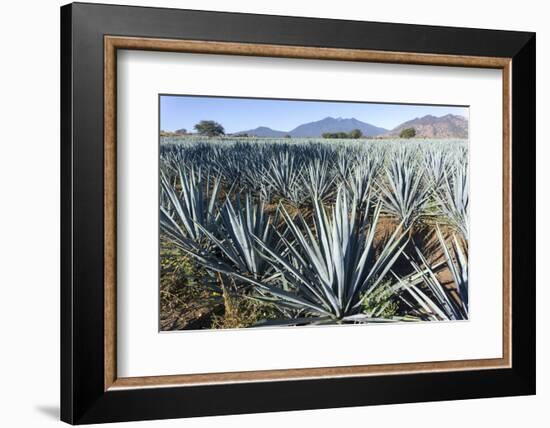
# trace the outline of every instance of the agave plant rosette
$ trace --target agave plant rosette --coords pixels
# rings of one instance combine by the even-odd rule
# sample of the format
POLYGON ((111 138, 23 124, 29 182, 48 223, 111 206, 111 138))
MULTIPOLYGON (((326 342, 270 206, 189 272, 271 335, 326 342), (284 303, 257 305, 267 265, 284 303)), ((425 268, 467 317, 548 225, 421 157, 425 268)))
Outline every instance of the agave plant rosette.
POLYGON ((439 226, 436 226, 435 233, 437 241, 438 254, 442 254, 443 262, 431 264, 421 249, 415 245, 415 256, 404 254, 417 274, 409 283, 404 282, 402 288, 408 292, 408 296, 416 304, 413 313, 417 314, 420 318, 439 321, 452 321, 468 319, 468 264, 465 249, 455 235, 451 237, 451 248, 446 242, 439 226), (442 283, 438 274, 445 266, 449 271, 453 280, 454 288, 442 283))
POLYGON ((385 182, 379 185, 386 212, 394 216, 401 221, 407 226, 411 225, 423 212, 429 199, 429 193, 424 181, 424 173, 411 151, 401 149, 394 153, 389 165, 385 170, 386 174, 385 178, 385 182))
POLYGON ((323 157, 317 158, 305 165, 302 174, 302 182, 308 198, 313 201, 318 200, 324 201, 330 198, 333 194, 335 190, 334 187, 335 178, 332 172, 330 161, 323 157))
POLYGON ((254 205, 249 194, 244 197, 244 204, 238 196, 234 203, 228 198, 220 211, 220 220, 212 230, 208 230, 199 225, 211 245, 207 251, 188 251, 196 259, 206 268, 226 274, 245 274, 256 279, 266 279, 273 269, 261 254, 256 240, 259 239, 266 244, 276 249, 278 241, 274 226, 277 222, 278 214, 273 217, 266 214, 262 203, 254 205))
POLYGON ((300 170, 295 159, 289 151, 279 153, 274 157, 270 159, 268 166, 265 170, 264 177, 265 183, 277 194, 291 203, 297 205, 301 203, 304 197, 300 181, 300 170))
POLYGON ((207 180, 203 179, 200 169, 196 170, 192 167, 188 170, 183 167, 177 167, 177 177, 172 181, 165 175, 161 173, 160 181, 161 189, 161 198, 166 204, 160 206, 160 227, 164 234, 175 244, 181 247, 185 247, 199 245, 203 237, 203 230, 209 230, 216 221, 217 213, 216 204, 220 186, 220 178, 208 176, 207 180))
POLYGON ((464 163, 457 163, 450 173, 445 172, 443 182, 436 194, 440 209, 443 215, 462 235, 464 239, 468 239, 469 229, 469 188, 468 165, 464 163))
POLYGON ((351 197, 357 200, 359 205, 362 206, 369 200, 374 191, 374 184, 380 168, 381 161, 368 153, 367 155, 359 159, 346 177, 345 181, 346 187, 351 195, 351 197))
POLYGON ((439 147, 432 147, 427 149, 424 156, 424 163, 428 178, 432 189, 437 189, 442 185, 449 166, 448 154, 439 147))
POLYGON ((310 229, 302 216, 293 217, 282 207, 282 216, 287 227, 287 234, 279 234, 282 245, 278 251, 259 239, 255 239, 265 254, 266 258, 280 277, 278 283, 267 283, 243 276, 239 277, 255 286, 259 293, 269 296, 269 301, 293 310, 302 316, 297 320, 281 320, 282 324, 333 322, 372 322, 381 321, 362 312, 362 302, 381 285, 406 244, 406 229, 400 226, 382 243, 375 245, 375 237, 381 209, 380 203, 375 209, 371 220, 365 215, 358 215, 356 200, 349 202, 345 192, 340 190, 330 213, 318 200, 314 205, 314 229, 310 229))

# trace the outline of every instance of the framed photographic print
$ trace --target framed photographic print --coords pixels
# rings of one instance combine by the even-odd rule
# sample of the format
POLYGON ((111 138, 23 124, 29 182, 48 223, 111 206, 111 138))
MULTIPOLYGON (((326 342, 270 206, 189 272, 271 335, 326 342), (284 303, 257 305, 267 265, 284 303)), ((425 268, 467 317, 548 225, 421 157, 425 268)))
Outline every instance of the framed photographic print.
POLYGON ((533 33, 75 3, 61 8, 62 244, 61 343, 62 420, 75 424, 535 394, 535 37, 533 33))

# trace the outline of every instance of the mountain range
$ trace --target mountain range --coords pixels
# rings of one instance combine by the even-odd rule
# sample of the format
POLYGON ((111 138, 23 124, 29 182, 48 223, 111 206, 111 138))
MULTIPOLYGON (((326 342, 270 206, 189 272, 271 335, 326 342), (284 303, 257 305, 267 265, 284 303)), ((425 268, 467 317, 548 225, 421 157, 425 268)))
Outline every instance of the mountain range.
POLYGON ((245 135, 269 138, 280 138, 288 136, 295 138, 302 138, 306 137, 315 138, 321 137, 323 133, 350 132, 358 128, 365 137, 397 137, 404 128, 415 128, 417 137, 426 138, 468 138, 468 121, 462 116, 449 114, 441 117, 428 115, 405 122, 390 130, 372 125, 354 118, 337 118, 329 117, 316 121, 302 124, 289 131, 275 130, 265 126, 260 126, 256 128, 235 133, 232 135, 245 135))
POLYGON ((339 118, 327 117, 317 121, 302 124, 289 131, 284 131, 274 130, 268 127, 262 126, 257 128, 236 133, 236 135, 243 134, 260 137, 283 137, 287 135, 296 138, 310 137, 312 138, 321 137, 323 133, 332 132, 349 132, 355 129, 359 129, 364 136, 373 137, 387 132, 389 130, 366 123, 354 118, 339 118))
POLYGON ((428 115, 405 122, 388 132, 383 136, 392 137, 398 137, 402 130, 408 128, 414 128, 416 132, 416 137, 427 138, 468 138, 468 121, 465 117, 458 115, 449 114, 439 117, 428 115))
POLYGON ((265 126, 261 126, 254 129, 238 132, 233 135, 245 135, 258 137, 271 138, 280 138, 284 137, 289 134, 288 132, 275 130, 265 126))

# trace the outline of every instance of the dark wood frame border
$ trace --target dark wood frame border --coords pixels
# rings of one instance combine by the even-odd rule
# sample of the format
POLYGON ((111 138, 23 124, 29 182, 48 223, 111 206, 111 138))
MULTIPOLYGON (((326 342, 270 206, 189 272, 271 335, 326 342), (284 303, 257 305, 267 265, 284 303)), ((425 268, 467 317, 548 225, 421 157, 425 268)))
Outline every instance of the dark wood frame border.
POLYGON ((108 36, 104 37, 105 57, 104 79, 105 131, 104 139, 105 161, 104 177, 105 189, 105 254, 104 259, 105 281, 105 390, 120 388, 155 387, 170 385, 186 385, 324 378, 460 370, 507 368, 511 367, 511 296, 510 289, 511 268, 510 264, 511 240, 510 226, 511 214, 510 195, 511 191, 510 144, 510 76, 511 59, 507 58, 387 52, 363 50, 239 43, 108 36), (503 118, 503 320, 502 332, 503 340, 502 358, 397 364, 391 364, 238 372, 203 374, 117 378, 116 373, 116 165, 116 72, 117 50, 130 50, 168 51, 172 52, 274 57, 365 62, 374 62, 490 68, 502 70, 503 118))
POLYGON ((82 4, 62 7, 62 320, 62 419, 71 423, 83 423, 342 406, 524 394, 535 393, 534 287, 534 228, 535 36, 527 33, 223 13, 82 4), (504 218, 503 355, 501 359, 308 369, 116 379, 116 49, 129 49, 379 62, 498 68, 503 70, 504 218), (312 396, 312 391, 332 390, 330 396, 312 396), (206 403, 218 402, 214 409, 206 403))

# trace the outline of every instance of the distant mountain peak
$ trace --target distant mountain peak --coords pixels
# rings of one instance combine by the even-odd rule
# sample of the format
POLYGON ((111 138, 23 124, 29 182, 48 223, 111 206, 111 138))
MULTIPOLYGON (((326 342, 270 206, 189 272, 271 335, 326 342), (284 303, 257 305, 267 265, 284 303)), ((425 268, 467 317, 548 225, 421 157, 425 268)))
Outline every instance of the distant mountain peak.
POLYGON ((292 137, 305 138, 316 138, 321 137, 323 133, 330 132, 349 132, 355 129, 359 129, 365 136, 376 136, 384 133, 389 130, 372 125, 361 121, 355 118, 348 118, 328 116, 320 120, 302 124, 287 132, 275 130, 265 126, 260 126, 250 130, 234 133, 234 135, 248 135, 252 136, 277 138, 289 135, 292 137))
POLYGON ((266 126, 260 126, 250 130, 234 133, 234 135, 246 135, 258 137, 274 138, 278 138, 283 137, 288 134, 287 132, 275 130, 266 126))
POLYGON ((449 113, 443 116, 438 117, 430 114, 407 121, 396 127, 384 135, 388 137, 398 137, 401 131, 406 128, 414 128, 416 131, 416 136, 422 138, 468 138, 468 120, 463 116, 449 113))
POLYGON ((298 126, 288 133, 293 137, 310 137, 312 138, 321 137, 323 133, 345 132, 349 132, 355 129, 359 129, 363 134, 365 136, 376 136, 387 132, 387 130, 359 120, 355 118, 348 118, 327 116, 323 119, 303 124, 298 126))

